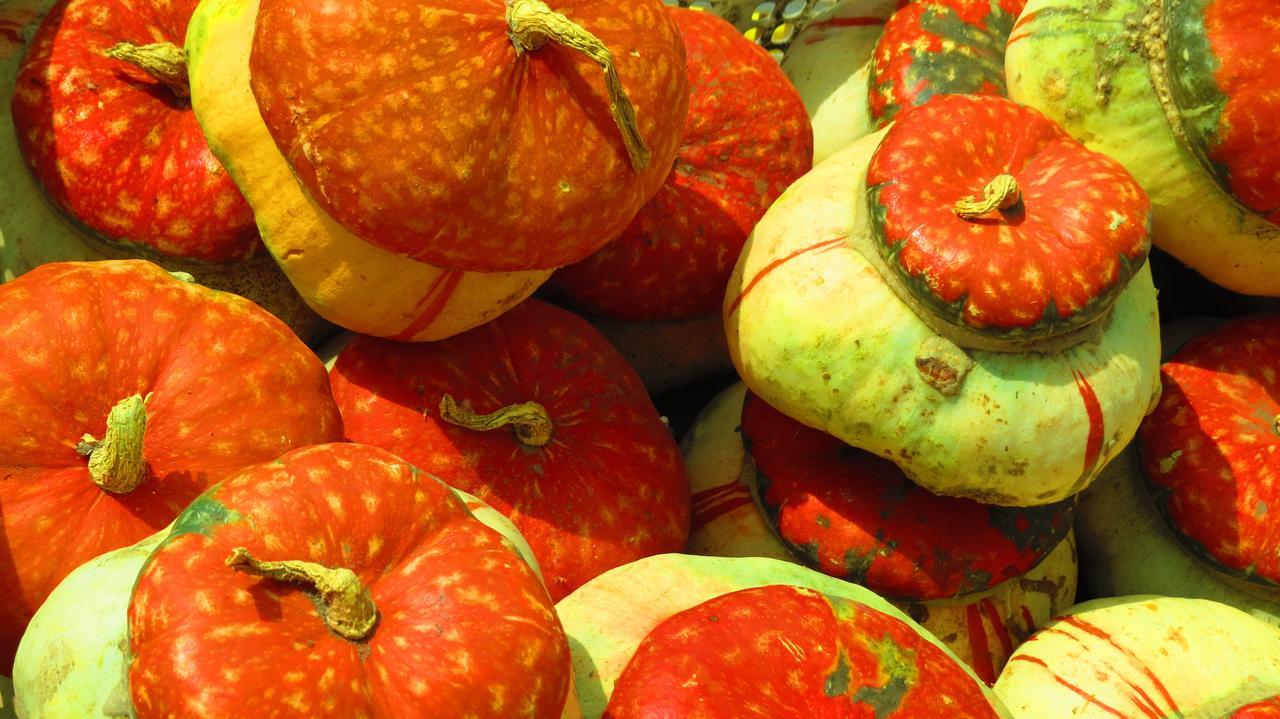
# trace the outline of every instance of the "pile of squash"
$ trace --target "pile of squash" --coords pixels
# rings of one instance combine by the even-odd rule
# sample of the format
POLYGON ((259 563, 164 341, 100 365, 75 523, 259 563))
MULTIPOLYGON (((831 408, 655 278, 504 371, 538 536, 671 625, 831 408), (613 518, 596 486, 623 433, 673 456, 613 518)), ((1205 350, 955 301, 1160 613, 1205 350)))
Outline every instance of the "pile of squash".
POLYGON ((0 12, 0 446, 0 717, 289 717, 830 718, 1280 717, 1280 318, 1280 83, 1266 61, 1280 53, 1280 6, 1269 0, 706 0, 5 0, 0 12))

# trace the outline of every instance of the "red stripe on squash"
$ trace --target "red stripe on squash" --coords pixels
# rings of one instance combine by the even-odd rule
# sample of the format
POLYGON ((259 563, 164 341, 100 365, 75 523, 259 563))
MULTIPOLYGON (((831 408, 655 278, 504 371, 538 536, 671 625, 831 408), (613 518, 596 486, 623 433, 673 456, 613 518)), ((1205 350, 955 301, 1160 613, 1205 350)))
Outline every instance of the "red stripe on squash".
POLYGON ((1096 395, 1087 379, 1078 371, 1072 368, 1072 373, 1083 402, 1089 422, 1089 428, 1085 447, 1083 471, 1084 475, 1091 475, 1098 461, 1101 454, 1105 428, 1103 412, 1096 395))
POLYGON ((726 311, 726 316, 732 315, 739 307, 748 294, 756 287, 759 282, 782 265, 805 254, 829 248, 845 241, 846 237, 842 236, 837 238, 823 241, 794 251, 788 255, 772 261, 764 267, 749 281, 745 287, 735 298, 726 311))
POLYGON ((432 283, 414 308, 418 313, 415 319, 401 332, 390 339, 399 340, 410 340, 417 334, 427 328, 446 308, 450 299, 456 291, 464 275, 462 271, 448 271, 438 276, 432 283))
POLYGON ((969 604, 966 608, 966 625, 969 647, 972 654, 972 667, 979 678, 989 685, 994 684, 997 677, 985 629, 979 608, 979 602, 969 604))
POLYGON ((717 505, 695 513, 691 521, 691 526, 694 531, 701 529, 714 520, 741 507, 753 504, 753 499, 747 495, 728 499, 717 505))
POLYGON ((1014 656, 1011 661, 1023 661, 1043 667, 1055 682, 1111 715, 1123 719, 1129 719, 1124 713, 1098 699, 1080 687, 1069 682, 1056 674, 1045 661, 1033 656, 1023 654, 1014 656))

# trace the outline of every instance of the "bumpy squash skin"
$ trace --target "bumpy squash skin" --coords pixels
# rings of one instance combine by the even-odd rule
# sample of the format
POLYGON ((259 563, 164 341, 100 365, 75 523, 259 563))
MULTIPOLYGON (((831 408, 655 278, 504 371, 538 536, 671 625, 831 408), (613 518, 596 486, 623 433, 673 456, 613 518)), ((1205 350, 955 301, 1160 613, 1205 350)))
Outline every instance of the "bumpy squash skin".
POLYGON ((1031 0, 1016 24, 1006 49, 1006 77, 1010 99, 1040 109, 1089 147, 1119 160, 1138 180, 1150 197, 1153 209, 1153 238, 1157 245, 1219 285, 1240 293, 1280 296, 1280 225, 1272 224, 1231 197, 1176 135, 1153 86, 1146 59, 1136 50, 1143 19, 1151 6, 1149 0, 1031 0))
POLYGON ((233 264, 213 264, 159 255, 134 248, 108 245, 69 223, 46 199, 38 184, 32 177, 21 156, 9 107, 16 77, 24 49, 54 0, 7 0, 0 9, 0 125, 0 213, 0 282, 13 279, 40 265, 58 261, 81 261, 143 257, 172 271, 189 273, 201 284, 250 298, 284 321, 307 343, 317 343, 332 333, 334 328, 307 307, 269 257, 261 256, 233 264))
MULTIPOLYGON (((105 553, 76 569, 61 582, 38 611, 20 645, 15 663, 14 686, 20 698, 19 712, 24 719, 124 719, 133 716, 127 683, 128 658, 127 613, 132 588, 147 557, 169 533, 168 527, 134 545, 105 553)), ((525 540, 505 517, 471 495, 456 489, 452 490, 477 519, 505 537, 541 578, 539 567, 525 540)), ((576 715, 566 710, 566 718, 576 715)))
POLYGON ((1229 584, 1226 577, 1198 561, 1186 551, 1160 516, 1142 480, 1135 445, 1131 446, 1105 469, 1098 479, 1081 497, 1076 525, 1081 557, 1081 584, 1094 596, 1149 594, 1210 600, 1234 607, 1262 621, 1280 627, 1280 590, 1271 590, 1255 584, 1241 586, 1229 584))
MULTIPOLYGON (((799 561, 768 527, 756 505, 751 492, 755 471, 742 443, 739 426, 746 386, 740 382, 724 390, 706 407, 680 443, 693 494, 694 512, 688 550, 692 554, 726 557, 768 557, 799 565, 799 561)), ((1070 533, 1044 560, 1020 578, 1002 583, 986 591, 956 599, 921 602, 897 601, 893 604, 932 632, 984 681, 993 682, 1014 648, 1040 626, 1074 603, 1077 573, 1075 538, 1070 533)))
POLYGON ((1083 489, 1131 438, 1158 395, 1159 334, 1155 295, 1149 268, 1144 264, 1118 299, 1098 342, 1086 341, 1058 354, 966 352, 973 365, 949 397, 927 382, 921 368, 937 383, 939 366, 947 375, 961 363, 921 352, 921 343, 936 336, 897 296, 850 240, 869 232, 866 204, 860 200, 867 164, 883 133, 863 138, 813 170, 784 193, 757 226, 741 257, 725 298, 726 333, 735 366, 751 390, 788 416, 894 461, 914 481, 933 492, 1007 505, 1034 505, 1059 501, 1083 489))
POLYGON ((186 44, 193 106, 215 156, 223 163, 252 207, 265 244, 308 305, 325 318, 345 328, 374 336, 416 341, 442 339, 488 321, 527 297, 551 275, 551 270, 487 273, 447 270, 390 253, 364 241, 342 228, 310 198, 277 148, 256 107, 249 84, 249 58, 258 1, 207 0, 198 7, 189 27, 186 44))
POLYGON ((1118 717, 1230 717, 1235 709, 1270 698, 1280 692, 1280 631, 1228 606, 1205 600, 1137 595, 1084 602, 1037 633, 1015 653, 994 688, 1015 717, 1030 719, 1114 719, 1118 717))
MULTIPOLYGON (((855 601, 915 627, 920 626, 905 614, 865 588, 822 575, 802 567, 765 558, 729 558, 666 554, 647 558, 616 568, 592 580, 555 605, 570 642, 579 701, 584 719, 601 718, 616 682, 637 648, 652 629, 668 617, 723 594, 752 587, 786 584, 809 588, 830 596, 855 601)), ((937 638, 920 628, 921 635, 951 657, 955 657, 937 638)), ((1008 717, 1007 712, 991 694, 986 694, 999 717, 1008 717)))
POLYGON ((897 8, 905 4, 904 0, 844 0, 811 21, 792 41, 781 66, 799 92, 811 119, 814 133, 814 165, 876 129, 868 108, 869 75, 873 50, 886 22, 897 8))

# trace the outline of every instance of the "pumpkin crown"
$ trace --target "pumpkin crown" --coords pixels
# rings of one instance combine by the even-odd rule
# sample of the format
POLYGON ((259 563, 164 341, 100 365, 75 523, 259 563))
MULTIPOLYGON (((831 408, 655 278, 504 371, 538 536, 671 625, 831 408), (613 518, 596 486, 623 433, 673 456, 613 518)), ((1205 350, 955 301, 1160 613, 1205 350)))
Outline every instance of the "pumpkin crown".
POLYGON ((903 112, 886 134, 871 160, 867 180, 871 242, 867 253, 896 292, 940 334, 962 346, 993 351, 1054 351, 1096 335, 1121 291, 1145 260, 1149 249, 1150 203, 1138 183, 1115 160, 1088 150, 1042 114, 1001 98, 981 96, 944 96, 903 112))

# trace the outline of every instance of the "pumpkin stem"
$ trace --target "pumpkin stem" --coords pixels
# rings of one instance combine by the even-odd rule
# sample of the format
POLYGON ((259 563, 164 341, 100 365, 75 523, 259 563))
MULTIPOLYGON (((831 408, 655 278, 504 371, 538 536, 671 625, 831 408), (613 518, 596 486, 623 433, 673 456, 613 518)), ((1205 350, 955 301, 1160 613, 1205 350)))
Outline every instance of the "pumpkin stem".
POLYGON ((1273 419, 1273 431, 1278 435, 1280 435, 1280 413, 1273 419))
POLYGON ((377 609, 367 588, 363 586, 354 572, 345 568, 331 568, 312 562, 294 560, 280 561, 259 561, 244 547, 235 547, 226 561, 227 566, 248 574, 299 585, 317 592, 324 606, 323 618, 327 626, 340 636, 352 641, 363 641, 372 634, 377 622, 377 609))
POLYGON ((550 442, 553 430, 553 423, 545 407, 536 402, 528 402, 512 405, 485 415, 479 415, 457 404, 450 395, 446 394, 442 397, 439 407, 439 412, 442 419, 452 424, 476 431, 487 431, 511 424, 518 441, 523 445, 534 448, 541 447, 550 442))
POLYGON ((141 46, 126 42, 117 44, 104 52, 107 57, 132 63, 137 66, 168 87, 178 98, 190 98, 190 90, 185 53, 184 49, 170 42, 160 42, 141 46))
POLYGON ((102 489, 117 494, 127 494, 140 486, 146 477, 147 467, 143 453, 144 438, 146 426, 146 402, 151 398, 149 393, 145 399, 137 393, 121 400, 109 411, 105 436, 101 441, 88 434, 83 435, 76 448, 77 453, 88 458, 88 469, 92 481, 102 489))
POLYGON ((535 51, 551 40, 567 48, 583 52, 603 68, 611 112, 621 132, 633 169, 638 172, 643 170, 650 164, 651 154, 640 134, 634 108, 618 76, 611 51, 595 36, 563 15, 550 9, 543 0, 507 0, 506 18, 512 40, 518 52, 535 51))
POLYGON ((960 217, 967 220, 976 219, 997 209, 1009 209, 1021 201, 1021 191, 1016 179, 1012 176, 1007 174, 1000 174, 993 179, 984 187, 984 197, 980 200, 969 197, 960 200, 955 203, 953 210, 960 217))

